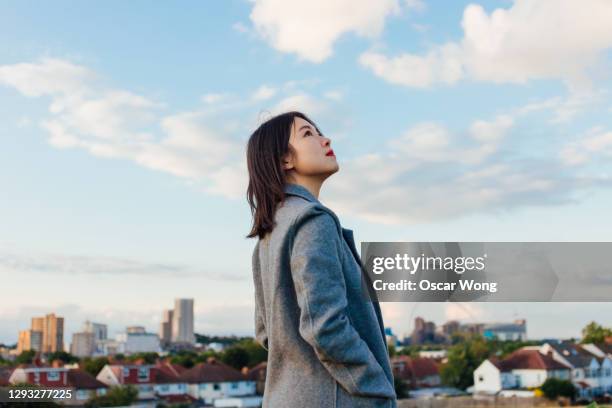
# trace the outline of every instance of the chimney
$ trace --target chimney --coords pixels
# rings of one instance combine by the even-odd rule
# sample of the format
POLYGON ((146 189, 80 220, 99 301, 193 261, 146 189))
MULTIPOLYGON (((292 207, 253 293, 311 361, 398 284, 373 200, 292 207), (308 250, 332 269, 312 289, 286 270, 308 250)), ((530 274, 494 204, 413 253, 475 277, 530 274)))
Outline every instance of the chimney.
POLYGON ((242 374, 247 375, 249 370, 247 366, 243 366, 241 370, 242 374))
POLYGON ((61 360, 57 359, 56 359, 52 361, 51 366, 55 368, 58 368, 63 366, 63 362, 61 360))

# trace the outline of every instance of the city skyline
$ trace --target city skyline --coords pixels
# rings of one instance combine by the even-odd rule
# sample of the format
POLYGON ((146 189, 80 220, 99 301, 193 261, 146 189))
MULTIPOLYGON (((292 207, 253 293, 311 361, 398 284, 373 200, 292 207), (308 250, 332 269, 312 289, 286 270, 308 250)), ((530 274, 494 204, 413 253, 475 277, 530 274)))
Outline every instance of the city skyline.
MULTIPOLYGON (((245 143, 254 127, 274 113, 296 108, 308 114, 331 141, 341 169, 322 186, 320 201, 336 212, 343 226, 353 230, 356 242, 444 242, 612 241, 609 212, 612 202, 612 81, 610 74, 612 39, 609 1, 589 0, 587 13, 582 2, 543 0, 487 0, 447 2, 440 0, 350 0, 352 14, 344 13, 345 1, 273 2, 269 0, 186 1, 182 7, 112 0, 96 3, 58 1, 36 4, 10 0, 0 4, 0 142, 4 158, 0 162, 0 287, 0 341, 14 343, 30 317, 53 311, 66 318, 65 333, 77 332, 84 320, 107 321, 112 332, 137 323, 157 334, 164 308, 177 296, 194 299, 194 330, 199 333, 254 335, 251 256, 255 241, 246 239, 252 217, 246 202, 245 143), (330 13, 320 20, 321 6, 330 13)), ((591 319, 612 327, 612 303, 526 303, 406 304, 386 302, 381 307, 385 324, 400 333, 409 331, 415 314, 437 322, 452 317, 507 321, 521 315, 530 322, 530 335, 572 337, 591 319)), ((612 281, 603 276, 601 284, 612 288, 612 281)))

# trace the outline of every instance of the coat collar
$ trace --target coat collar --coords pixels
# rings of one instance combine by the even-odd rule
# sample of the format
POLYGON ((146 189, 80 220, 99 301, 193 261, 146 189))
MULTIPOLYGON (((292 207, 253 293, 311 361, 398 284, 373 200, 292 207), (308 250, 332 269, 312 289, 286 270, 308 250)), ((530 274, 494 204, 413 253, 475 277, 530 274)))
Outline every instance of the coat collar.
POLYGON ((286 194, 292 195, 299 196, 311 202, 319 202, 317 198, 306 188, 300 185, 291 183, 287 183, 284 190, 286 194))

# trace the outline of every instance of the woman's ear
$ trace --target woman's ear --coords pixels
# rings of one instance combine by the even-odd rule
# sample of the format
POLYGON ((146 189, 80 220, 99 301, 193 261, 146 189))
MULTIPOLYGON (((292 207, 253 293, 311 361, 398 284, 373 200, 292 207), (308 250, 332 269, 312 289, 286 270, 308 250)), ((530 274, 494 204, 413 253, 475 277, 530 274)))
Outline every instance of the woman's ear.
POLYGON ((282 161, 282 165, 284 170, 290 170, 294 168, 294 161, 293 156, 290 151, 283 157, 282 161))

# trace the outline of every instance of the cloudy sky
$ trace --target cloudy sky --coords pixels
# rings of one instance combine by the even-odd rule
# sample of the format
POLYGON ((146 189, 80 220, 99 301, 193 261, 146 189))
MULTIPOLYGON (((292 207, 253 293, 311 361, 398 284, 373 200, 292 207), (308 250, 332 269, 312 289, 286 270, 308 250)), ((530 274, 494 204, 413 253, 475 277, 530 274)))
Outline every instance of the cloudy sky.
MULTIPOLYGON (((195 297, 196 332, 250 335, 253 331, 253 291, 249 258, 255 241, 245 239, 251 219, 245 200, 245 143, 252 129, 272 114, 294 108, 307 112, 331 140, 342 169, 324 185, 320 200, 338 213, 344 227, 354 229, 357 241, 612 241, 610 164, 612 157, 612 3, 608 0, 506 0, 467 2, 434 0, 249 0, 158 2, 30 2, 2 1, 0 19, 0 342, 14 343, 33 315, 55 312, 66 318, 67 341, 87 318, 108 324, 111 334, 137 323, 157 332, 162 310, 172 306, 175 297, 195 297)), ((450 317, 471 321, 493 321, 527 317, 529 337, 576 336, 590 319, 612 326, 612 303, 415 304, 384 303, 384 321, 400 335, 411 330, 415 315, 441 323, 450 317)))

